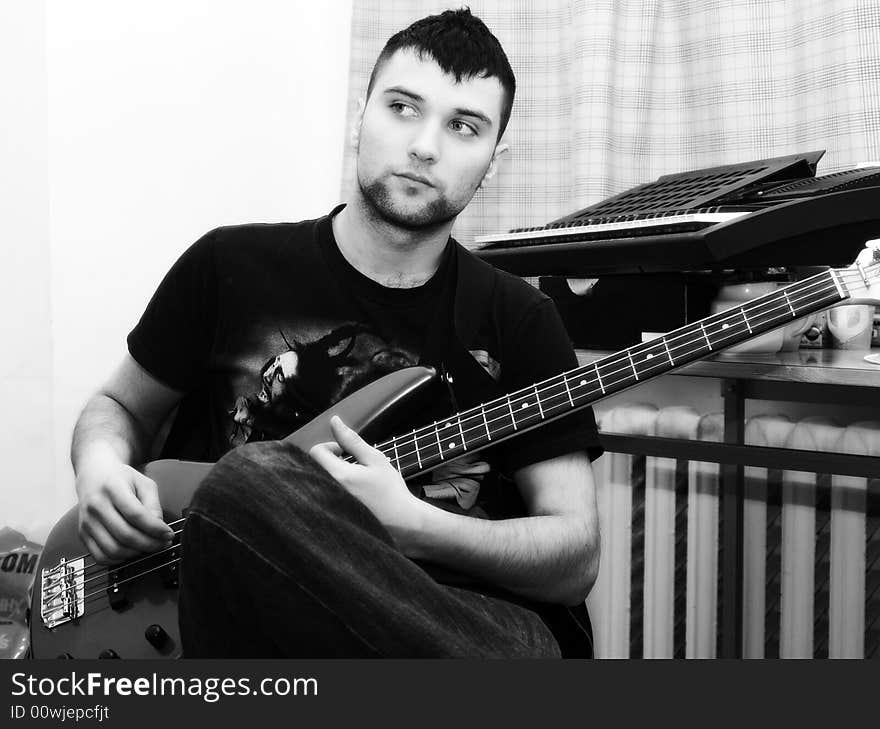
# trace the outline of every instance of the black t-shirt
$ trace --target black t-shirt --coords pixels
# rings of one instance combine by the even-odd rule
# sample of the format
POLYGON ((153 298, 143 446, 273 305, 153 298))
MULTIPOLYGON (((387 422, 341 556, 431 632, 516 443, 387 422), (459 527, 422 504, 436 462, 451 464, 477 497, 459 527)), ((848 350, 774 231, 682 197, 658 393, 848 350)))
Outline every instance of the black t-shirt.
MULTIPOLYGON (((400 433, 535 383, 577 365, 571 344, 551 300, 521 280, 486 266, 450 238, 436 273, 422 286, 403 289, 386 287, 361 274, 343 257, 333 236, 331 218, 341 207, 321 219, 292 224, 254 224, 214 229, 191 246, 167 273, 128 339, 129 353, 153 376, 185 394, 161 456, 213 462, 231 448, 249 441, 283 438, 344 397, 381 376, 402 367, 423 364, 447 372, 453 384, 438 387, 430 408, 421 403, 409 422, 399 423, 400 433)), ((593 459, 601 453, 592 409, 586 409, 479 453, 490 472, 470 468, 458 475, 454 465, 420 478, 414 486, 440 507, 493 519, 524 514, 523 504, 506 479, 519 467, 575 450, 587 450, 593 459)))

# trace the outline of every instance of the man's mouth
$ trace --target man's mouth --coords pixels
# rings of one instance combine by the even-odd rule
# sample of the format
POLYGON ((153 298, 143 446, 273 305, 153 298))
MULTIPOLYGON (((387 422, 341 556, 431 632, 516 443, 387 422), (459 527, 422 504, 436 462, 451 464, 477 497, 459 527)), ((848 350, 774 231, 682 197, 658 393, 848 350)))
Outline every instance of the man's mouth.
POLYGON ((401 173, 396 173, 396 175, 405 179, 417 182, 430 187, 434 187, 434 185, 428 178, 423 176, 416 173, 403 172, 401 173))

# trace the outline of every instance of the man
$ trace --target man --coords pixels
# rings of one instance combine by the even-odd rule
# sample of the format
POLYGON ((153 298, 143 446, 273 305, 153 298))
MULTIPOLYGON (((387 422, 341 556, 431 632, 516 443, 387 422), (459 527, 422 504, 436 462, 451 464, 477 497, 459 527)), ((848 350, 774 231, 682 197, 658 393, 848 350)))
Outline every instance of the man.
POLYGON ((335 442, 317 445, 306 454, 280 439, 361 386, 401 367, 425 363, 447 373, 448 386, 431 407, 414 414, 408 429, 532 384, 577 364, 553 302, 528 285, 477 260, 449 237, 455 218, 494 172, 507 146, 500 141, 513 103, 515 79, 499 42, 468 10, 424 18, 391 38, 377 61, 354 127, 358 183, 349 201, 324 218, 294 224, 238 226, 213 230, 186 251, 166 276, 128 340, 130 355, 80 415, 72 449, 84 541, 98 561, 109 562, 168 545, 172 533, 162 520, 156 485, 131 466, 145 461, 160 425, 174 406, 179 406, 162 455, 217 462, 191 502, 184 533, 179 617, 186 656, 533 656, 590 655, 591 641, 583 602, 596 577, 599 553, 597 510, 589 458, 601 453, 591 410, 519 436, 407 484, 384 456, 336 418, 331 424, 335 442))

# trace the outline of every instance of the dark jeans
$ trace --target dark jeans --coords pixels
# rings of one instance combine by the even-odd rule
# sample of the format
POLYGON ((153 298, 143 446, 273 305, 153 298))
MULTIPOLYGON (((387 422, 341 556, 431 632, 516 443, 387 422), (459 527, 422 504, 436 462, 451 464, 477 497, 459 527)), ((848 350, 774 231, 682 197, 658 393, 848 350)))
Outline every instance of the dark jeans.
POLYGON ((550 630, 536 613, 516 603, 474 590, 440 584, 397 549, 387 531, 372 513, 299 449, 281 442, 247 444, 231 451, 216 464, 194 496, 184 529, 179 612, 184 654, 188 657, 422 657, 558 657, 561 651, 550 630))

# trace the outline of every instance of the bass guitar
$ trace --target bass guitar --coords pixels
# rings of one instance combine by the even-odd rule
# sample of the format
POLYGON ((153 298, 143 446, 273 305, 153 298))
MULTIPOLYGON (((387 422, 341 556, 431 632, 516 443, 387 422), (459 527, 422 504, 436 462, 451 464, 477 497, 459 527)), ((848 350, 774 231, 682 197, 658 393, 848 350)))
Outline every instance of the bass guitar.
MULTIPOLYGON (((645 342, 401 435, 387 438, 376 445, 407 479, 456 458, 532 430, 612 395, 817 311, 843 304, 879 304, 880 257, 867 248, 851 267, 828 270, 645 342)), ((51 530, 40 558, 32 592, 31 653, 36 658, 70 657, 173 658, 182 655, 177 616, 177 577, 185 510, 193 494, 213 464, 158 459, 143 467, 143 472, 157 483, 164 516, 177 535, 170 547, 111 566, 98 566, 79 540, 77 507, 67 512, 51 530)), ((333 440, 328 421, 335 414, 359 433, 382 432, 379 426, 411 404, 438 377, 432 369, 414 366, 389 374, 347 397, 285 439, 307 451, 317 443, 333 440)))

